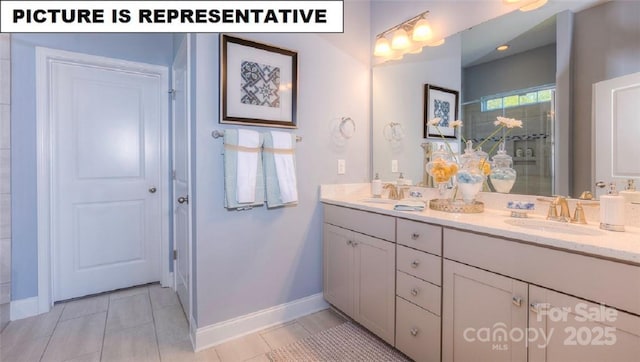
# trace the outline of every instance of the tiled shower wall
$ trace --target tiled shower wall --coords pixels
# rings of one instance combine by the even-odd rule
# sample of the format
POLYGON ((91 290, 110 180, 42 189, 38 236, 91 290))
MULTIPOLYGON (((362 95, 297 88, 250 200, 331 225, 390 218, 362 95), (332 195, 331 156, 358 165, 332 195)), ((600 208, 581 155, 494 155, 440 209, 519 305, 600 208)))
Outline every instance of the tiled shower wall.
POLYGON ((0 36, 0 331, 5 327, 9 320, 10 312, 11 270, 11 221, 10 194, 11 190, 10 185, 10 75, 10 35, 3 32, 0 36))

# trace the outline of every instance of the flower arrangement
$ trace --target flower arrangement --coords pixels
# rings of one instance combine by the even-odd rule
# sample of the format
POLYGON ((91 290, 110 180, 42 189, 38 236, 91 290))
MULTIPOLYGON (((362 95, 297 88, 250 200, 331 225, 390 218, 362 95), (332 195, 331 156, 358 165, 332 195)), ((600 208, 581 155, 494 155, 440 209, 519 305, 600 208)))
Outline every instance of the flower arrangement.
MULTIPOLYGON (((442 147, 433 153, 432 161, 427 164, 426 167, 427 172, 433 177, 434 181, 438 184, 441 194, 444 194, 444 186, 450 180, 452 176, 456 175, 458 171, 458 165, 455 159, 455 154, 451 148, 450 144, 448 142, 444 142, 447 148, 446 152, 442 147)), ((437 117, 428 122, 428 125, 434 126, 444 141, 444 136, 438 125, 440 124, 441 118, 437 117)), ((450 122, 450 126, 454 128, 462 127, 462 121, 458 120, 450 122)))
MULTIPOLYGON (((468 190, 477 190, 474 195, 480 190, 480 186, 486 181, 486 177, 490 175, 492 171, 491 163, 488 160, 488 156, 493 153, 498 145, 502 144, 506 136, 515 128, 522 128, 522 121, 516 119, 498 116, 494 122, 496 129, 487 137, 482 140, 474 149, 470 141, 467 142, 463 136, 462 141, 467 144, 467 148, 461 157, 462 169, 454 162, 448 162, 442 155, 435 156, 426 169, 434 179, 436 183, 441 184, 447 182, 453 175, 457 175, 457 180, 459 184, 469 185, 468 190), (501 139, 486 153, 482 151, 482 146, 489 140, 493 139, 499 132, 503 133, 501 139), (474 185, 471 189, 470 185, 474 185)), ((444 141, 444 136, 439 127, 441 119, 436 117, 428 122, 428 125, 433 126, 438 132, 444 141)), ((456 156, 448 142, 444 142, 450 155, 449 159, 454 160, 456 156)), ((459 120, 451 121, 449 126, 455 128, 463 126, 463 122, 459 120)), ((464 202, 468 202, 470 198, 463 195, 464 202)), ((462 190, 464 195, 467 193, 462 190)))

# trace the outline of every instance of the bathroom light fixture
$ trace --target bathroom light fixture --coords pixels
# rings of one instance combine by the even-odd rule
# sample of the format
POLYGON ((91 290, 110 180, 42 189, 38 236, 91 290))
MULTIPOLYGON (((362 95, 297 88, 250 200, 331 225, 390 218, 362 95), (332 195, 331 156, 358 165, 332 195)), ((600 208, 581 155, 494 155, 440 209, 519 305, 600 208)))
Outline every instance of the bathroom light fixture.
POLYGON ((375 56, 384 57, 391 55, 392 51, 391 47, 387 38, 383 37, 378 37, 375 44, 374 53, 375 56))
POLYGON ((431 27, 429 23, 425 18, 422 18, 416 22, 413 29, 412 40, 418 42, 426 42, 431 41, 433 36, 433 32, 431 27))
POLYGON ((507 44, 504 44, 499 46, 495 49, 498 51, 505 51, 511 47, 507 44))
POLYGON ((384 31, 376 36, 376 41, 374 49, 374 55, 378 57, 382 57, 386 60, 392 60, 401 59, 407 53, 414 54, 421 53, 423 46, 437 46, 444 43, 444 39, 434 40, 434 32, 426 17, 429 11, 426 11, 414 17, 384 31), (390 41, 388 36, 392 35, 390 41))
POLYGON ((396 50, 403 50, 409 48, 411 44, 411 42, 409 39, 407 32, 403 28, 399 28, 394 31, 393 36, 391 43, 391 49, 396 50))

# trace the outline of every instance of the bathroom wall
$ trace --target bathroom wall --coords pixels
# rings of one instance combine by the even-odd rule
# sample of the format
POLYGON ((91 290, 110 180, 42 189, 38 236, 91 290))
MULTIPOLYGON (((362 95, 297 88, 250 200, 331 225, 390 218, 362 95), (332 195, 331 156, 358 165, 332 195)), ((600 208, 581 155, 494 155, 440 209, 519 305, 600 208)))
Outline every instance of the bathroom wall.
POLYGON ((578 195, 585 190, 590 190, 594 187, 592 177, 592 143, 592 85, 600 81, 633 73, 640 72, 640 16, 640 1, 613 1, 576 13, 574 20, 574 36, 572 60, 573 64, 573 96, 572 153, 574 158, 573 169, 573 194, 578 195))
MULTIPOLYGON (((211 130, 238 127, 219 124, 219 39, 218 34, 198 34, 196 38, 195 91, 195 125, 194 130, 196 195, 193 199, 195 211, 197 322, 199 328, 319 293, 322 289, 322 208, 319 202, 319 185, 328 183, 368 182, 370 173, 370 82, 369 1, 345 1, 345 34, 237 34, 240 37, 298 51, 298 129, 291 131, 303 137, 296 150, 299 202, 297 206, 269 210, 262 206, 249 211, 227 211, 223 206, 223 175, 222 140, 211 138, 211 130), (356 134, 342 145, 332 142, 330 130, 332 122, 342 116, 350 116, 356 123, 356 134), (346 175, 337 175, 337 159, 346 159, 346 175)), ((252 128, 265 133, 269 128, 252 128)))
POLYGON ((11 217, 10 200, 11 185, 10 180, 11 170, 10 157, 11 153, 10 130, 11 99, 10 94, 11 73, 10 68, 10 43, 11 39, 10 34, 4 33, 0 35, 0 332, 5 327, 10 317, 11 283, 11 217))
POLYGON ((12 260, 19 261, 12 264, 11 299, 16 300, 37 296, 37 238, 36 147, 35 46, 40 46, 69 51, 162 65, 171 65, 173 57, 173 43, 171 34, 12 34, 11 49, 12 56, 11 65, 12 84, 11 95, 13 100, 11 125, 12 163, 11 181, 13 186, 11 203, 12 260))
POLYGON ((463 79, 462 102, 466 102, 478 100, 482 97, 522 89, 551 84, 556 84, 556 43, 548 45, 489 62, 469 67, 463 69, 463 79))

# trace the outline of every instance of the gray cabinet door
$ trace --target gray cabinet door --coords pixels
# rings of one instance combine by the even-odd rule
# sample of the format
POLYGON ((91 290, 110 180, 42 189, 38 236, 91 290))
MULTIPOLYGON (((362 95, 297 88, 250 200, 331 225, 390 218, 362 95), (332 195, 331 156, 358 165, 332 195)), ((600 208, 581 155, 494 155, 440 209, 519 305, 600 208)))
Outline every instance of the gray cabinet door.
POLYGON ((529 323, 529 361, 533 362, 600 361, 616 361, 625 362, 637 361, 640 357, 640 317, 587 301, 543 288, 531 285, 529 289, 530 300, 529 323))
POLYGON ((354 248, 352 245, 354 241, 354 233, 348 230, 328 224, 324 224, 323 247, 324 265, 323 280, 324 298, 330 303, 348 315, 353 317, 354 309, 354 248))
POLYGON ((355 256, 355 314, 354 319, 375 334, 390 344, 394 345, 395 315, 395 244, 379 239, 356 233, 354 246, 355 256))
POLYGON ((513 279, 455 262, 446 260, 444 264, 443 283, 443 348, 442 353, 443 361, 527 361, 526 339, 528 294, 527 284, 513 279))

